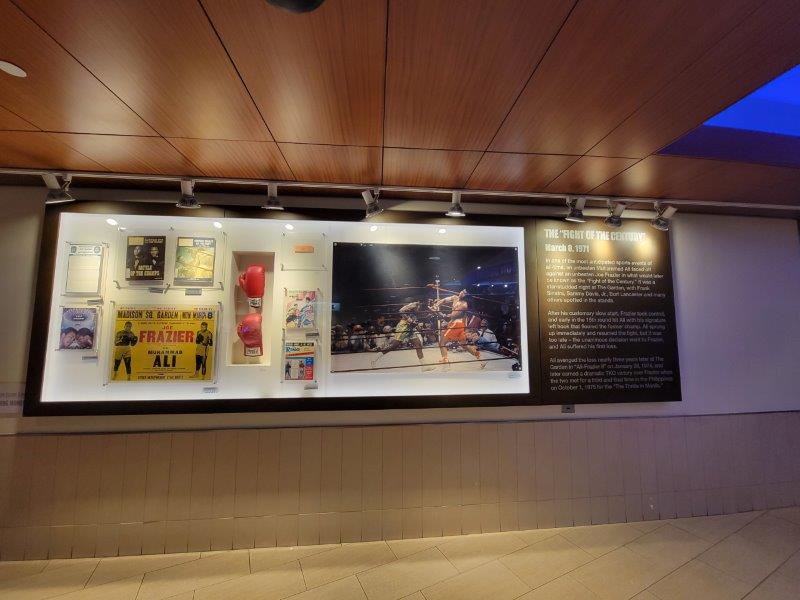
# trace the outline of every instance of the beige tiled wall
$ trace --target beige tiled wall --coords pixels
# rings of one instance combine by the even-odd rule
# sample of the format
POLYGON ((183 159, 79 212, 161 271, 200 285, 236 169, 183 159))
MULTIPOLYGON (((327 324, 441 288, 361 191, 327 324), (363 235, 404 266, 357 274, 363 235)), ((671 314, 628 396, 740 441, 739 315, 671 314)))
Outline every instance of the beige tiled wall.
POLYGON ((365 427, 242 430, 94 435, 8 436, 0 439, 0 560, 124 555, 345 542, 579 525, 737 512, 800 503, 800 412, 717 416, 365 427))

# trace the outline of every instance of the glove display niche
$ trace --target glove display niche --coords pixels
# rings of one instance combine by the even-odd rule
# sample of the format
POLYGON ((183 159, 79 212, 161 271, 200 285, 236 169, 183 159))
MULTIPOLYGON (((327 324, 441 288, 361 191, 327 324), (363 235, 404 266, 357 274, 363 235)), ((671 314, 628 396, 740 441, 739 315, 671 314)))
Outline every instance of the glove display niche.
POLYGON ((275 337, 269 325, 273 321, 274 299, 274 271, 275 257, 274 253, 239 251, 234 250, 231 254, 230 310, 227 316, 228 326, 233 335, 228 336, 228 365, 243 365, 268 366, 271 361, 271 340, 275 337))

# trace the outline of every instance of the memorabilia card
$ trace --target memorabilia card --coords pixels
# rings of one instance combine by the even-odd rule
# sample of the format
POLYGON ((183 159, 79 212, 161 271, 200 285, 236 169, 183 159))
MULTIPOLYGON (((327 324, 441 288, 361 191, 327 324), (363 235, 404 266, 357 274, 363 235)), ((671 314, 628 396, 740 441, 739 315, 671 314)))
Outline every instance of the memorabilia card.
POLYGON ((331 372, 385 372, 434 375, 450 372, 486 373, 492 371, 521 371, 520 350, 521 346, 518 249, 514 247, 489 247, 391 244, 333 243, 331 372))
POLYGON ((284 316, 286 329, 314 329, 316 326, 316 313, 317 291, 288 290, 285 300, 285 307, 284 316))
POLYGON ((62 307, 62 314, 58 350, 95 350, 98 317, 98 309, 93 307, 62 307))
POLYGON ((213 286, 216 242, 215 238, 203 237, 179 237, 177 243, 174 284, 184 286, 213 286))
POLYGON ((166 236, 127 236, 125 280, 132 282, 159 282, 164 280, 166 236))
POLYGON ((103 253, 103 248, 101 244, 69 244, 69 252, 67 262, 67 270, 65 286, 65 294, 88 295, 99 294, 100 290, 103 253))
POLYGON ((313 381, 315 377, 314 373, 315 365, 315 342, 302 342, 286 341, 284 344, 284 381, 313 381))
POLYGON ((217 313, 215 307, 179 307, 121 306, 116 309, 114 322, 113 345, 110 368, 110 381, 189 381, 193 380, 210 381, 214 378, 215 337, 217 313))

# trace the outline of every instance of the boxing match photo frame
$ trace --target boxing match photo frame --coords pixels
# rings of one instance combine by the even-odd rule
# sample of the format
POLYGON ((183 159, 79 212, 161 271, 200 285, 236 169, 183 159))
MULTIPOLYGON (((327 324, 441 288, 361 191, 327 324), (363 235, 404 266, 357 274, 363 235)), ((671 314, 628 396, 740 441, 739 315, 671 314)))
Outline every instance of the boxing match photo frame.
POLYGON ((482 247, 421 244, 333 243, 331 372, 386 373, 428 372, 429 377, 455 372, 484 373, 496 371, 520 371, 522 367, 520 317, 518 253, 517 247, 482 247))

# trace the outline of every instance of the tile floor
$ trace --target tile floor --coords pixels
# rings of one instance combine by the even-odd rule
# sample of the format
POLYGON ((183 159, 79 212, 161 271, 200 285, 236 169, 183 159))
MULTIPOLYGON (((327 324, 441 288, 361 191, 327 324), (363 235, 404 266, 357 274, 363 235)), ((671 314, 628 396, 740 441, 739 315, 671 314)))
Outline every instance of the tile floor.
POLYGON ((65 600, 214 600, 218 599, 297 600, 471 600, 622 599, 653 600, 704 599, 797 600, 800 596, 800 507, 759 512, 647 522, 379 542, 110 558, 0 562, 0 598, 5 600, 57 598, 65 600))

